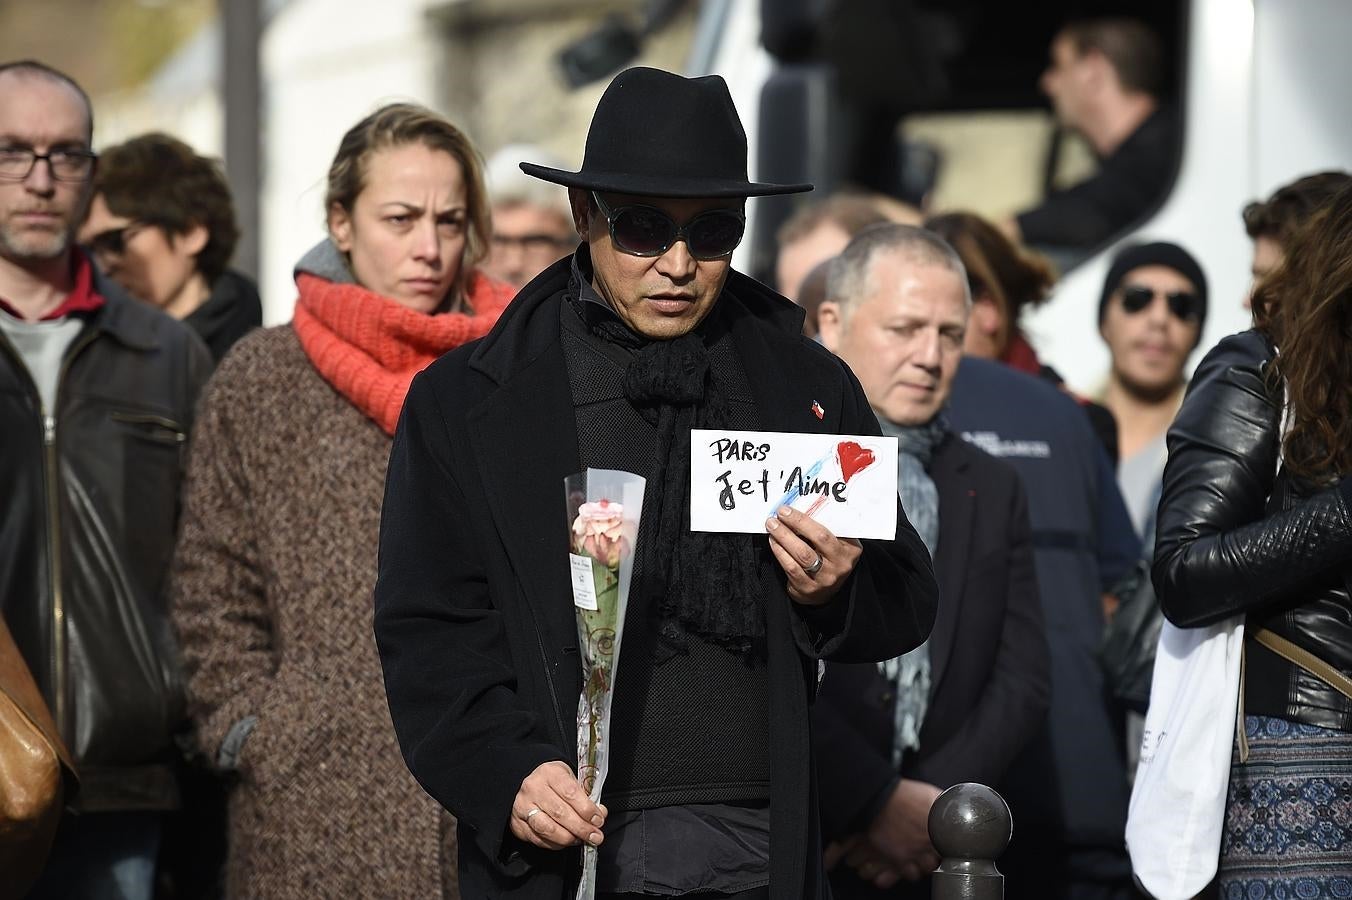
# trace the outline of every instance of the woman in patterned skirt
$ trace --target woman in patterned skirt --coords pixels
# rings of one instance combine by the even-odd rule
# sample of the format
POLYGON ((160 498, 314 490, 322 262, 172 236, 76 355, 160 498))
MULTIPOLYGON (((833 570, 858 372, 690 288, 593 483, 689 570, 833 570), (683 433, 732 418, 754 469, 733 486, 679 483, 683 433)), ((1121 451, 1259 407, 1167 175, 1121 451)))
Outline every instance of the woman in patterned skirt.
POLYGON ((1244 734, 1237 735, 1217 880, 1223 900, 1317 900, 1352 897, 1352 695, 1352 490, 1352 189, 1344 188, 1314 216, 1288 248, 1286 262, 1256 289, 1254 297, 1255 329, 1224 339, 1202 362, 1170 434, 1153 574, 1164 612, 1179 627, 1208 625, 1239 614, 1245 615, 1244 734))

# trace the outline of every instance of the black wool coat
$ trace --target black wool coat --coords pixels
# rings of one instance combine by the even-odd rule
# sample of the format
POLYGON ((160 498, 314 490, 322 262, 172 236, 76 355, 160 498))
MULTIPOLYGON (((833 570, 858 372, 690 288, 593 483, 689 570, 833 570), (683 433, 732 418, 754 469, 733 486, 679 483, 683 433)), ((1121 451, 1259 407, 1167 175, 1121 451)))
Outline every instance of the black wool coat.
MULTIPOLYGON (((406 762, 423 787, 459 819, 461 889, 466 897, 560 900, 574 893, 581 860, 577 850, 548 852, 517 842, 507 827, 513 800, 522 781, 540 764, 555 759, 575 763, 577 703, 582 680, 568 570, 563 479, 580 470, 574 412, 560 339, 559 309, 572 263, 565 258, 525 287, 488 337, 447 354, 414 380, 396 435, 387 479, 375 604, 375 628, 392 716, 406 762)), ((823 657, 864 662, 892 657, 923 642, 934 621, 938 593, 927 552, 903 514, 894 541, 865 541, 862 560, 836 602, 845 604, 839 634, 817 634, 808 627, 781 590, 767 602, 771 783, 771 894, 777 898, 826 898, 807 714, 823 657)), ((852 373, 836 358, 800 336, 802 312, 769 290, 734 271, 720 297, 766 430, 878 434, 876 422, 852 373)))
MULTIPOLYGON (((918 750, 903 757, 900 775, 946 788, 963 781, 997 785, 1014 759, 1043 727, 1050 700, 1050 660, 1036 576, 1027 502, 1021 480, 1013 467, 949 434, 937 449, 929 472, 939 493, 939 533, 934 564, 942 601, 930 641, 932 690, 918 750)), ((867 829, 879 797, 899 776, 893 762, 894 686, 872 665, 843 665, 829 664, 813 714, 814 746, 820 771, 824 833, 829 842, 867 829)), ((842 863, 830 876, 837 897, 930 897, 928 883, 879 892, 862 882, 842 863)))

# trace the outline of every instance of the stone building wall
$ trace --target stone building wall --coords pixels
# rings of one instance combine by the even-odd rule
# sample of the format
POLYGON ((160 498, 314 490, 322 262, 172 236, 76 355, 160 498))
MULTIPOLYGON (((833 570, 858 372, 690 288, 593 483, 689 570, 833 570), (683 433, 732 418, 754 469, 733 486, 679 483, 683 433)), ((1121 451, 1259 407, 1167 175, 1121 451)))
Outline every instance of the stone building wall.
MULTIPOLYGON (((569 163, 580 161, 587 125, 604 82, 569 91, 554 60, 559 50, 615 13, 637 16, 638 0, 384 0, 381 4, 350 4, 345 0, 292 0, 269 25, 263 46, 265 93, 262 276, 266 320, 287 321, 294 298, 291 270, 298 257, 323 235, 323 178, 342 133, 366 113, 390 100, 413 100, 434 107, 466 130, 486 157, 508 142, 536 142, 569 163)), ((636 62, 681 70, 692 38, 696 2, 681 17, 652 38, 636 62)))
MULTIPOLYGON (((618 0, 463 0, 432 9, 428 16, 438 29, 442 74, 437 85, 439 104, 454 120, 466 126, 486 156, 510 142, 537 144, 570 164, 580 164, 587 127, 606 80, 572 90, 563 79, 556 58, 561 49, 598 26, 608 15, 621 14, 636 21, 637 3, 618 0)), ((648 65, 682 72, 693 36, 698 3, 691 3, 680 16, 646 41, 634 65, 648 65)))

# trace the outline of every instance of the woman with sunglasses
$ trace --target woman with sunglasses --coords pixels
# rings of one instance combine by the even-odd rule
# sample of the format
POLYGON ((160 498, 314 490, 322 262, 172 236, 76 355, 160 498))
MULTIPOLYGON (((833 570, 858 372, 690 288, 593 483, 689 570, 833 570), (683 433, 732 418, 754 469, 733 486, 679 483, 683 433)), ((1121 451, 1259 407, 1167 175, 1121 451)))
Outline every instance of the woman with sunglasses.
POLYGON ((1243 721, 1232 762, 1218 873, 1221 897, 1352 897, 1352 681, 1352 430, 1352 187, 1343 187, 1285 246, 1285 260, 1254 292, 1255 329, 1225 339, 1201 362, 1170 434, 1153 574, 1164 614, 1178 627, 1206 626, 1242 614, 1245 627, 1241 695, 1243 721))
POLYGON ((228 267, 239 236, 230 190, 219 164, 194 152, 192 148, 167 134, 149 133, 102 151, 93 185, 93 197, 80 237, 102 270, 136 298, 164 310, 197 332, 218 362, 235 342, 262 323, 262 308, 255 283, 228 267))
POLYGON ((395 425, 412 377, 440 354, 487 333, 512 296, 511 288, 487 278, 475 268, 488 249, 490 224, 479 154, 464 134, 440 116, 418 106, 397 103, 374 112, 346 133, 330 168, 326 201, 328 236, 295 267, 299 297, 291 324, 247 336, 218 369, 204 394, 186 487, 183 528, 174 568, 174 612, 186 662, 190 706, 201 750, 220 767, 238 773, 231 799, 227 894, 232 897, 439 897, 456 895, 453 827, 406 771, 391 727, 371 625, 382 489, 395 425))

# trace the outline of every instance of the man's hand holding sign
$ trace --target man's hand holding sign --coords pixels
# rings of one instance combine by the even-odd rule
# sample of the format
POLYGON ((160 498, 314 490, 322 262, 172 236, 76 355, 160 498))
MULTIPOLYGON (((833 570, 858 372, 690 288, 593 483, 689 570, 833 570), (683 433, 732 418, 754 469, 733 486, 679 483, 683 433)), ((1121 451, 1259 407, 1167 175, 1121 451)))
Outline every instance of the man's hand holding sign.
POLYGON ((769 535, 771 550, 788 577, 787 590, 792 601, 808 605, 822 605, 833 599, 841 586, 852 572, 863 551, 858 539, 840 538, 805 514, 788 507, 781 507, 777 513, 766 520, 765 527, 769 535))
POLYGON ((691 430, 691 528, 696 531, 768 533, 772 552, 787 575, 789 597, 800 604, 819 605, 830 602, 856 566, 862 551, 858 538, 894 539, 896 532, 896 439, 890 437, 759 432, 691 430))

